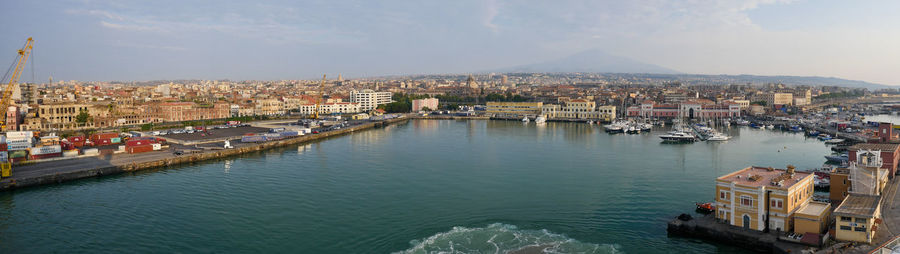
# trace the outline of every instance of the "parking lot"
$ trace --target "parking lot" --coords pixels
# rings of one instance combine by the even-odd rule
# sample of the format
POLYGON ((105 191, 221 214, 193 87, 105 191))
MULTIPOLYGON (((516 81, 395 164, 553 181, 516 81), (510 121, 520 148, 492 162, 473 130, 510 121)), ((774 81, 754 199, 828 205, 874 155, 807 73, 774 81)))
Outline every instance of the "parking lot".
POLYGON ((218 129, 209 129, 205 131, 196 131, 193 133, 183 133, 162 135, 158 136, 168 140, 193 142, 207 140, 215 140, 224 138, 239 137, 248 133, 261 133, 266 132, 270 129, 268 128, 246 126, 244 127, 237 127, 218 129))

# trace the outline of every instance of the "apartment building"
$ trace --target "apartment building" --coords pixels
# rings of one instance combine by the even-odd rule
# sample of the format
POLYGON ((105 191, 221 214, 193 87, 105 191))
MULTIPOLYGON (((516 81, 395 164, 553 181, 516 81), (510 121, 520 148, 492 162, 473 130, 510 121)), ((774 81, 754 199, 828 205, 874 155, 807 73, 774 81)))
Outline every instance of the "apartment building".
POLYGON ((514 117, 535 116, 541 113, 543 108, 543 102, 487 102, 486 107, 486 114, 498 117, 514 117))
POLYGON ((392 102, 392 94, 389 92, 378 92, 368 89, 363 90, 359 91, 354 90, 350 92, 350 102, 358 103, 361 111, 368 111, 376 109, 378 105, 387 104, 392 102))

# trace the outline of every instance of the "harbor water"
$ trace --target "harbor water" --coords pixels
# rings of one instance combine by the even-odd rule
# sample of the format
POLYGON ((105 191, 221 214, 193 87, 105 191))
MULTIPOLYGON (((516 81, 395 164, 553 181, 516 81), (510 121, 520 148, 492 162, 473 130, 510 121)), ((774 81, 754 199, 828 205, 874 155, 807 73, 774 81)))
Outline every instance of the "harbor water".
POLYGON ((793 133, 733 126, 722 131, 734 138, 725 142, 699 142, 692 144, 663 144, 658 137, 665 129, 637 135, 604 133, 602 126, 579 123, 524 123, 516 121, 414 120, 404 123, 305 144, 189 165, 90 179, 0 193, 0 252, 46 253, 53 252, 106 253, 182 252, 187 253, 428 253, 439 251, 463 253, 545 252, 570 253, 692 253, 743 252, 737 248, 703 241, 666 236, 666 223, 680 213, 693 211, 695 202, 710 202, 714 197, 714 178, 751 165, 781 167, 792 164, 799 170, 821 166, 829 149, 822 142, 793 133))

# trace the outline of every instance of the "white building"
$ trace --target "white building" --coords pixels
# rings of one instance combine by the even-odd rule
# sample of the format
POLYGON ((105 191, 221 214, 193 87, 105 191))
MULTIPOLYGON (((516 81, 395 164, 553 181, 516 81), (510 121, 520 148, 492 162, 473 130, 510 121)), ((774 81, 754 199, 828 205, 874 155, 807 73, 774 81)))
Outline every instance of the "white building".
MULTIPOLYGON (((348 114, 357 113, 361 112, 360 105, 361 104, 355 103, 341 102, 343 103, 328 103, 320 104, 319 109, 319 114, 348 114)), ((315 110, 315 104, 304 104, 299 106, 299 113, 307 115, 311 115, 315 110)))
POLYGON ((434 110, 438 109, 439 100, 436 98, 428 98, 424 99, 420 99, 414 100, 412 102, 412 112, 416 112, 420 111, 424 108, 426 107, 432 110, 434 110))
POLYGON ((357 91, 355 90, 350 92, 350 102, 359 104, 360 110, 364 111, 368 111, 376 109, 378 105, 386 104, 391 103, 391 98, 392 94, 389 92, 376 92, 370 89, 366 89, 361 91, 357 91))

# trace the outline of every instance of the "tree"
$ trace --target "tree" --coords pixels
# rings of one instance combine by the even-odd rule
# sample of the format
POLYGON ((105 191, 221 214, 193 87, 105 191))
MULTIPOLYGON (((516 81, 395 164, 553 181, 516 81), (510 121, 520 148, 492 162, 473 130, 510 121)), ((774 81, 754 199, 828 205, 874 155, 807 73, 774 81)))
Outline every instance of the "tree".
POLYGON ((81 125, 83 125, 88 121, 92 118, 91 117, 87 110, 81 109, 79 113, 76 117, 76 122, 81 125))
POLYGON ((432 109, 426 106, 422 107, 421 111, 433 111, 432 109))

